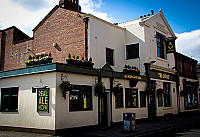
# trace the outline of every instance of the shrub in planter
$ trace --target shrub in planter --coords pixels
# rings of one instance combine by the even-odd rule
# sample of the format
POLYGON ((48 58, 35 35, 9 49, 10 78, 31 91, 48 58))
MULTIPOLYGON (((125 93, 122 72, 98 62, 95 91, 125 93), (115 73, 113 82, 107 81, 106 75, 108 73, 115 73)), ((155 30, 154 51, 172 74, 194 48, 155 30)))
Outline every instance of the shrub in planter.
POLYGON ((104 91, 105 88, 103 82, 98 82, 97 84, 96 82, 95 89, 95 96, 103 97, 103 93, 105 90, 104 91))
POLYGON ((127 65, 125 65, 123 69, 123 72, 126 73, 139 75, 140 74, 140 70, 136 67, 127 65))
POLYGON ((116 94, 123 92, 123 87, 121 85, 123 84, 120 83, 116 83, 118 84, 114 87, 113 92, 114 90, 114 95, 118 95, 116 94))
POLYGON ((62 82, 59 87, 61 88, 62 94, 64 98, 65 100, 66 98, 67 90, 68 92, 71 88, 71 85, 69 81, 62 81, 62 82))

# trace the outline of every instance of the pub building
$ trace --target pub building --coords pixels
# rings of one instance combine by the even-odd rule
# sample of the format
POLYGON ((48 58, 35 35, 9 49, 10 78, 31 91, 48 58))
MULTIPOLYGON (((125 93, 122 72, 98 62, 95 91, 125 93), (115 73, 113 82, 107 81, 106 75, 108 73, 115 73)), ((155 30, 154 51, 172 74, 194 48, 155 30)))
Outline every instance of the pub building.
POLYGON ((168 23, 161 8, 157 14, 153 13, 143 16, 139 19, 119 24, 112 24, 92 15, 81 12, 81 8, 78 4, 79 0, 60 0, 58 5, 53 8, 48 14, 33 30, 33 38, 31 38, 15 27, 11 27, 0 31, 1 41, 0 101, 0 128, 23 131, 28 131, 55 134, 67 129, 98 126, 112 126, 112 123, 123 122, 123 112, 131 112, 136 113, 136 119, 142 119, 163 116, 169 114, 179 114, 178 102, 182 113, 186 110, 180 97, 180 104, 177 100, 179 95, 178 89, 177 72, 175 69, 175 41, 176 37, 168 23))

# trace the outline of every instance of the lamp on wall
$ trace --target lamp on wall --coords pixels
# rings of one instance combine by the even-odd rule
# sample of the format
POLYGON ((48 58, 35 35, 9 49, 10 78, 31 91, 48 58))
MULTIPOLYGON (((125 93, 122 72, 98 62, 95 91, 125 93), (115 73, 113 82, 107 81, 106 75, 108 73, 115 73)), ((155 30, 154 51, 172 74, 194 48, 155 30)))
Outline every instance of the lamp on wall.
POLYGON ((34 56, 36 56, 35 53, 34 54, 32 50, 28 48, 27 51, 31 52, 34 56))

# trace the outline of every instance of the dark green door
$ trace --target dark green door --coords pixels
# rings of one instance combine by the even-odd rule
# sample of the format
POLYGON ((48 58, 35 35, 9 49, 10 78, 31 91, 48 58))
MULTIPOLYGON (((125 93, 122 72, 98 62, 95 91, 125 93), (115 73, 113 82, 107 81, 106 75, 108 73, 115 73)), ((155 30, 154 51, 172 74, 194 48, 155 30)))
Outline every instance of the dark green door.
POLYGON ((151 89, 148 93, 147 95, 148 99, 148 117, 151 118, 156 117, 156 103, 155 92, 155 88, 156 84, 155 86, 155 81, 151 81, 150 84, 151 89))
POLYGON ((156 117, 156 111, 155 98, 155 92, 153 93, 148 95, 148 116, 149 118, 156 117))
POLYGON ((102 126, 108 126, 108 119, 107 104, 107 93, 104 92, 101 98, 99 98, 99 125, 102 126))

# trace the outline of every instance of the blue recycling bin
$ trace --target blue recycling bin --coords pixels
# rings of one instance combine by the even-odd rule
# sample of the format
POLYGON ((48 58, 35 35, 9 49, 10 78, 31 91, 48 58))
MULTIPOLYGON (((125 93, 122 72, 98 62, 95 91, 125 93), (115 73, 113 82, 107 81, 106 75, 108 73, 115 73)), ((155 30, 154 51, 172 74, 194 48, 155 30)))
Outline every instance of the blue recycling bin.
POLYGON ((135 124, 136 114, 135 113, 127 112, 128 113, 123 113, 123 123, 124 123, 123 127, 123 131, 126 131, 131 132, 136 130, 136 122, 135 124))

